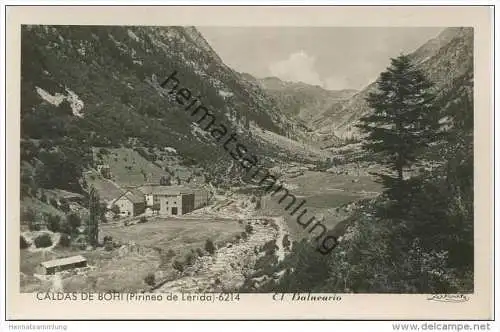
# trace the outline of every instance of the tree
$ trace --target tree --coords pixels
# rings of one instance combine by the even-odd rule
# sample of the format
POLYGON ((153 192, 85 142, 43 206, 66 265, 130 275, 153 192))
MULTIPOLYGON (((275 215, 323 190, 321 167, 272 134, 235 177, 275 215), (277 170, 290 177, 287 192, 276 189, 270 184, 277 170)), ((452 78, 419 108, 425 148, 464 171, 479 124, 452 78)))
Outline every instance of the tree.
POLYGON ((184 271, 184 265, 181 261, 177 260, 176 260, 172 263, 172 267, 176 270, 181 273, 184 271))
POLYGON ((69 202, 65 199, 61 199, 60 202, 60 208, 63 212, 68 213, 70 211, 70 207, 69 202))
POLYGON ((155 284, 155 275, 152 273, 148 273, 145 278, 144 280, 146 284, 150 286, 154 286, 155 284))
POLYGON ((47 219, 47 227, 50 231, 55 232, 60 232, 61 228, 61 217, 58 215, 48 215, 46 221, 47 219))
POLYGON ((114 245, 113 240, 111 236, 104 236, 103 243, 104 241, 104 246, 107 251, 109 251, 113 250, 114 245))
POLYGON ((77 228, 81 226, 81 220, 80 216, 75 213, 69 213, 71 214, 67 215, 67 223, 68 223, 72 233, 73 232, 77 229, 77 228))
POLYGON ((20 249, 25 249, 29 247, 30 245, 26 239, 21 234, 20 239, 20 249))
POLYGON ((93 246, 97 246, 98 242, 98 236, 99 220, 101 215, 100 212, 100 201, 99 196, 97 192, 93 186, 91 186, 89 194, 89 215, 87 229, 88 242, 93 246))
POLYGON ((112 212, 116 215, 120 214, 120 210, 119 206, 115 205, 113 205, 111 209, 112 212))
POLYGON ((207 238, 205 245, 205 249, 211 256, 215 251, 216 249, 214 244, 212 240, 208 239, 207 238))
POLYGON ((71 243, 71 239, 69 235, 64 233, 62 233, 59 240, 59 245, 62 247, 69 247, 71 243))
POLYGON ((34 243, 37 249, 38 248, 43 248, 52 246, 52 240, 50 236, 50 235, 45 233, 39 236, 34 239, 34 243))
POLYGON ((430 144, 439 140, 439 115, 434 105, 436 96, 433 90, 433 85, 413 63, 407 55, 403 55, 391 60, 391 66, 381 74, 376 83, 378 91, 370 93, 366 100, 374 112, 361 118, 357 126, 363 132, 367 134, 366 141, 363 146, 366 150, 381 155, 384 164, 391 170, 392 174, 377 174, 383 184, 390 199, 400 203, 405 200, 406 184, 404 172, 423 158, 424 153, 430 144))

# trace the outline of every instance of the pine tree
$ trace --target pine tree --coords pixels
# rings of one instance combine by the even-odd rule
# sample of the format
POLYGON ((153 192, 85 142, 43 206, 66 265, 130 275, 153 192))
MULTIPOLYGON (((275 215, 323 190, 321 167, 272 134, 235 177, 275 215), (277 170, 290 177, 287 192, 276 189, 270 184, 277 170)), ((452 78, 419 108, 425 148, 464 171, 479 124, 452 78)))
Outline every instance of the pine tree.
POLYGON ((386 190, 389 197, 395 201, 402 203, 408 189, 406 185, 410 183, 405 177, 404 171, 421 161, 426 148, 432 143, 440 140, 440 133, 439 114, 434 106, 436 95, 433 91, 433 85, 413 63, 407 55, 402 55, 391 60, 391 65, 381 74, 376 83, 378 91, 370 93, 366 99, 373 112, 361 118, 357 127, 367 134, 366 141, 363 146, 366 150, 381 155, 383 162, 392 171, 388 174, 377 173, 386 190))
POLYGON ((97 192, 94 187, 91 187, 89 194, 89 216, 87 228, 88 240, 89 244, 93 246, 97 246, 98 242, 98 231, 100 215, 100 205, 99 200, 100 202, 99 196, 97 192))

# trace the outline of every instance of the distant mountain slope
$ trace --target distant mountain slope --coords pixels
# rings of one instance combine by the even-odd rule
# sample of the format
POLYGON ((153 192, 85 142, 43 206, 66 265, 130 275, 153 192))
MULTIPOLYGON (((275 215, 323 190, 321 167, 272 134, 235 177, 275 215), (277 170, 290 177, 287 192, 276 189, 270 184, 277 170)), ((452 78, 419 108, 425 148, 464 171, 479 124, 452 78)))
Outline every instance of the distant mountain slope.
POLYGON ((341 105, 356 93, 356 90, 349 89, 332 91, 324 89, 319 86, 315 86, 300 82, 287 82, 275 77, 268 77, 260 79, 255 78, 249 74, 244 73, 243 77, 260 85, 269 96, 277 103, 278 107, 284 114, 289 115, 298 119, 308 126, 314 128, 316 123, 321 122, 325 116, 325 112, 328 112, 337 105, 341 105))
MULTIPOLYGON (((457 83, 468 79, 472 79, 473 73, 473 28, 448 28, 435 38, 427 42, 410 55, 415 62, 422 68, 430 80, 434 81, 437 90, 444 103, 455 97, 449 95, 449 92, 453 90, 457 83)), ((320 133, 334 135, 340 137, 347 137, 356 136, 359 134, 354 126, 359 118, 371 110, 365 100, 369 93, 376 89, 376 84, 374 82, 355 95, 348 101, 335 110, 336 120, 334 123, 328 123, 317 131, 320 133)))
MULTIPOLYGON (((88 163, 91 147, 110 147, 129 146, 130 138, 134 139, 134 146, 156 147, 162 149, 166 146, 176 149, 181 157, 204 165, 211 172, 223 171, 232 160, 228 153, 203 131, 192 123, 193 118, 160 88, 160 84, 175 70, 181 85, 188 88, 214 113, 218 122, 226 124, 231 132, 238 132, 241 141, 263 156, 268 156, 266 145, 257 144, 249 130, 252 126, 290 137, 301 137, 300 127, 277 108, 275 104, 260 87, 250 83, 224 64, 198 31, 191 27, 99 26, 23 26, 21 33, 22 52, 21 85, 21 134, 26 147, 23 159, 34 164, 40 150, 50 155, 59 151, 66 164, 74 165, 77 173, 88 163), (88 158, 77 158, 83 154, 88 158)), ((64 185, 65 179, 61 183, 48 185, 64 185)))

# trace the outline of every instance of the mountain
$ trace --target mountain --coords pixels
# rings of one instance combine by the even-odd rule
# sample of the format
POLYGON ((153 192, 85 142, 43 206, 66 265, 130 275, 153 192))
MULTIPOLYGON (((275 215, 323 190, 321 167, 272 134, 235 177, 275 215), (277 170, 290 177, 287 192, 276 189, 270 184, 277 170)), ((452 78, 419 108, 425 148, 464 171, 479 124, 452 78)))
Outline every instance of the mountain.
MULTIPOLYGON (((461 28, 447 28, 435 38, 430 40, 416 50, 410 55, 413 61, 422 69, 429 79, 435 83, 436 90, 439 92, 439 97, 443 103, 452 101, 454 97, 449 95, 461 82, 471 80, 473 76, 473 28, 459 27, 461 28)), ((376 83, 374 82, 361 91, 354 95, 351 99, 334 110, 336 120, 332 123, 328 123, 317 130, 319 134, 333 135, 339 137, 350 137, 360 135, 354 126, 358 119, 370 111, 369 107, 365 100, 369 93, 376 89, 376 83)))
MULTIPOLYGON (((75 178, 91 163, 91 148, 96 147, 145 147, 155 149, 174 148, 180 158, 200 165, 214 176, 227 171, 233 161, 227 152, 207 133, 193 123, 193 118, 160 85, 174 70, 181 86, 189 89, 214 115, 218 123, 224 123, 231 132, 238 133, 239 141, 264 158, 271 158, 276 151, 274 147, 259 138, 259 132, 270 132, 290 138, 302 137, 303 133, 295 121, 284 114, 258 85, 250 83, 226 65, 194 27, 98 26, 23 26, 21 33, 22 52, 21 85, 21 112, 22 160, 34 168, 40 163, 46 168, 39 171, 37 176, 51 186, 68 186, 75 190, 78 185, 75 178), (58 180, 54 174, 47 179, 49 164, 65 175, 58 180)), ((25 178, 36 177, 35 174, 27 174, 25 178)))
POLYGON ((245 73, 241 75, 248 80, 256 83, 275 101, 278 107, 283 113, 299 120, 307 127, 315 128, 315 124, 332 115, 331 110, 337 108, 354 95, 357 91, 352 89, 338 90, 328 90, 316 85, 311 85, 301 82, 290 82, 284 81, 276 77, 268 77, 260 79, 255 78, 249 74, 245 73))

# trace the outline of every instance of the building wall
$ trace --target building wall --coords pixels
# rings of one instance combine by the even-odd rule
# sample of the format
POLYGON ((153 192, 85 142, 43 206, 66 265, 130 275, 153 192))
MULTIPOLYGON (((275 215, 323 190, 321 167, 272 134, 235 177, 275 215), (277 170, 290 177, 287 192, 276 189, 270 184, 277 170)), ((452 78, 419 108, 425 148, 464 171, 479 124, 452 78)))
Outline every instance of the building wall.
POLYGON ((152 194, 149 194, 145 195, 146 202, 146 206, 153 206, 154 202, 154 195, 152 194))
POLYGON ((146 209, 146 203, 144 202, 140 203, 134 203, 133 206, 133 214, 134 216, 137 215, 144 213, 146 209))
POLYGON ((117 205, 120 209, 120 212, 125 212, 123 211, 129 212, 129 215, 132 216, 134 215, 134 204, 129 200, 125 197, 122 197, 115 201, 113 205, 117 205))
POLYGON ((177 212, 176 216, 177 215, 181 215, 183 210, 182 209, 182 199, 181 195, 163 195, 159 196, 160 205, 160 209, 159 213, 160 215, 169 216, 174 215, 173 213, 173 209, 171 208, 176 208, 177 212))
POLYGON ((185 214, 190 212, 194 210, 195 206, 195 195, 193 194, 183 194, 185 195, 181 195, 182 207, 182 214, 185 214))
POLYGON ((195 190, 194 193, 194 209, 197 209, 207 205, 208 203, 208 192, 205 190, 195 190))

